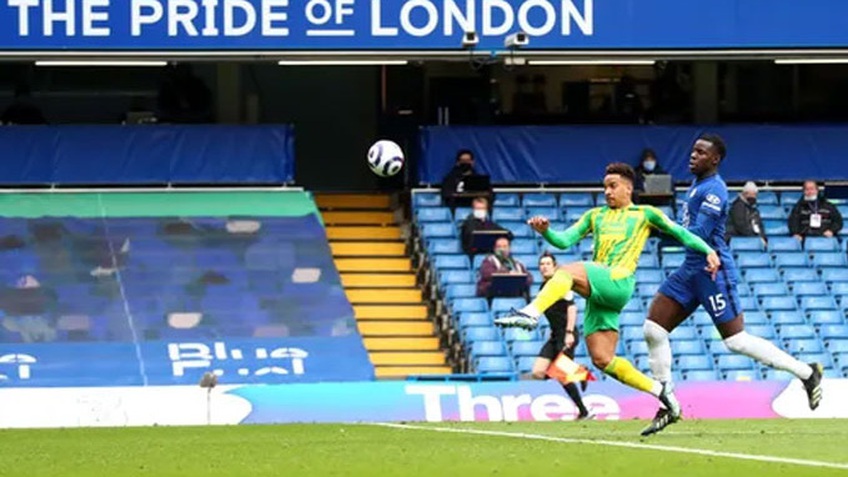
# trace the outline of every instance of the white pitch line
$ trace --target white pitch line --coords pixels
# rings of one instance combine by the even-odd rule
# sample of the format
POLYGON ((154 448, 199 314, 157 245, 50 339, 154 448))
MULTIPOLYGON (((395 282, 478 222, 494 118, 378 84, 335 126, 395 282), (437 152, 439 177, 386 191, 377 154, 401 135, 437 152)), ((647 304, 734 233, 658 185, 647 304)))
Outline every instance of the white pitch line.
POLYGON ((848 469, 848 464, 760 455, 726 452, 695 448, 647 444, 630 442, 559 437, 537 434, 517 433, 460 428, 434 427, 391 423, 376 423, 372 425, 390 428, 448 433, 467 434, 514 438, 573 444, 596 445, 668 452, 754 461, 795 465, 811 467, 842 469, 848 469))

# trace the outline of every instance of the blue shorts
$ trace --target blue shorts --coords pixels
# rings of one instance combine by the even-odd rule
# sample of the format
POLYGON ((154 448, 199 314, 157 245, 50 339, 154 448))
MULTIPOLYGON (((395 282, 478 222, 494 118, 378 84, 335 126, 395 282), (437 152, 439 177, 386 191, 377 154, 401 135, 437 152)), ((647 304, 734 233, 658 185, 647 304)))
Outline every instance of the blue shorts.
POLYGON ((704 270, 681 267, 667 278, 661 286, 659 292, 681 304, 688 314, 694 312, 698 306, 702 305, 716 325, 729 322, 742 313, 742 308, 736 288, 736 280, 729 277, 735 277, 734 271, 720 270, 715 280, 704 270))

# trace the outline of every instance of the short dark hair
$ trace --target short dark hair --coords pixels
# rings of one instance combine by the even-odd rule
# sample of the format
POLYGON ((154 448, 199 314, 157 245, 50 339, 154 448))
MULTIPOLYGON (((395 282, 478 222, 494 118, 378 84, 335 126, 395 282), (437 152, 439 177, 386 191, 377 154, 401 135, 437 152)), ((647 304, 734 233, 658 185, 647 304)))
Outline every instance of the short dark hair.
POLYGON ((727 150, 726 144, 722 138, 718 135, 713 133, 703 133, 698 139, 711 143, 714 150, 721 160, 725 158, 727 150))
POLYGON ((474 152, 469 149, 462 149, 457 152, 456 157, 456 158, 457 163, 463 155, 470 155, 473 161, 475 158, 474 152))
POLYGON ((625 163, 618 162, 616 163, 612 163, 607 166, 605 172, 606 175, 613 174, 617 174, 628 180, 632 183, 635 183, 635 177, 636 175, 634 169, 629 165, 625 163))
POLYGON ((542 260, 546 258, 550 258, 552 261, 553 265, 556 265, 557 263, 556 257, 550 252, 546 251, 540 255, 538 262, 541 263, 542 260))

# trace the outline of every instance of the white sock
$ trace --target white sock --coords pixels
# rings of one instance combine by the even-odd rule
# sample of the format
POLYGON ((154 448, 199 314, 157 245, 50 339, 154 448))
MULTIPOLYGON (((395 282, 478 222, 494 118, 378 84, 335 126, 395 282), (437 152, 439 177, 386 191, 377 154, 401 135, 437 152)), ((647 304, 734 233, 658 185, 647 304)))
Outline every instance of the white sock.
POLYGON ((654 378, 659 381, 665 383, 670 382, 672 378, 671 370, 672 364, 672 354, 670 346, 669 333, 661 326, 650 320, 646 320, 643 327, 644 334, 649 350, 649 365, 654 378))
POLYGON ((532 302, 520 310, 523 313, 533 318, 537 319, 543 314, 532 302))
POLYGON ((751 335, 744 331, 725 339, 724 342, 728 349, 734 352, 748 356, 756 360, 765 365, 778 369, 789 371, 800 379, 805 380, 811 376, 812 372, 812 368, 808 365, 794 358, 767 340, 751 335))

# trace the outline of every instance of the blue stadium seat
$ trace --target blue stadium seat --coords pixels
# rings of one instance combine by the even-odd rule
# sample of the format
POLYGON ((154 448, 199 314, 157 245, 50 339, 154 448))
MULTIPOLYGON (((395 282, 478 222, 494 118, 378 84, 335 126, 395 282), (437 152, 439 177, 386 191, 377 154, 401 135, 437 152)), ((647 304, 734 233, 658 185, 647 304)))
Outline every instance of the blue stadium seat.
POLYGON ((483 327, 470 327, 463 329, 462 333, 464 342, 470 345, 478 341, 496 341, 500 339, 498 331, 494 327, 488 326, 483 327))
MULTIPOLYGON (((620 315, 619 320, 619 324, 627 326, 640 326, 644 324, 645 318, 645 313, 640 311, 623 311, 620 315)), ((633 301, 639 301, 637 300, 630 300, 633 301)))
POLYGON ((848 265, 848 261, 844 252, 818 252, 813 257, 813 265, 820 268, 844 267, 848 265))
POLYGON ((821 310, 819 311, 814 311, 809 313, 809 322, 815 325, 840 325, 845 323, 845 316, 842 311, 830 310, 829 311, 821 310))
POLYGON ((767 312, 784 311, 792 311, 797 309, 797 304, 794 298, 789 296, 770 296, 763 299, 761 306, 763 310, 767 312))
POLYGON ((697 329, 691 326, 679 326, 670 334, 674 340, 694 340, 701 339, 697 332, 697 329))
POLYGON ((797 340, 792 340, 787 343, 787 349, 791 354, 806 353, 820 353, 824 351, 821 341, 818 339, 801 339, 797 340))
POLYGON ((807 237, 804 242, 804 250, 811 252, 834 252, 839 251, 839 244, 836 238, 820 237, 807 237))
POLYGON ((545 341, 538 340, 536 341, 517 341, 512 344, 511 349, 511 354, 516 357, 527 356, 537 356, 539 352, 544 345, 545 341))
POLYGON ((833 298, 829 296, 805 296, 800 299, 800 306, 802 310, 808 313, 814 311, 838 310, 838 306, 833 298))
POLYGON ((802 250, 801 243, 793 237, 769 237, 768 244, 768 252, 794 252, 802 250))
MULTIPOLYGON (((511 243, 510 250, 513 255, 530 254, 534 255, 538 253, 537 246, 537 242, 532 239, 516 239, 511 243)), ((529 263, 523 262, 525 266, 532 267, 535 265, 535 260, 529 263)))
POLYGON ((802 313, 795 311, 776 311, 771 314, 771 323, 775 325, 784 325, 805 324, 806 321, 802 313))
POLYGON ((628 345, 630 355, 635 356, 639 356, 648 355, 649 351, 648 350, 647 344, 644 340, 642 341, 631 341, 628 345))
POLYGON ((660 284, 652 283, 654 284, 638 284, 638 296, 645 298, 651 298, 655 296, 659 289, 660 284))
POLYGON ((484 312, 464 312, 458 314, 458 324, 461 329, 471 327, 489 327, 493 325, 493 321, 490 313, 484 312))
POLYGON ((529 289, 530 297, 534 297, 538 295, 541 290, 542 285, 540 284, 539 280, 536 279, 534 274, 534 282, 530 287, 529 289))
POLYGON ((492 214, 492 220, 496 222, 521 221, 525 220, 524 210, 520 208, 495 208, 492 214))
POLYGON ((456 227, 451 223, 428 223, 422 225, 422 235, 425 239, 440 238, 452 238, 456 237, 457 233, 456 227))
POLYGON ((501 226, 512 233, 515 238, 532 238, 534 235, 534 233, 530 227, 526 222, 520 221, 522 222, 508 222, 500 223, 501 226))
POLYGON ((675 214, 673 208, 669 206, 658 206, 657 208, 665 215, 672 220, 676 219, 675 218, 675 214))
POLYGON ((755 381, 761 379, 761 375, 758 371, 747 369, 733 369, 735 370, 730 370, 724 373, 724 379, 728 381, 755 381))
POLYGON ((741 252, 745 251, 750 252, 759 252, 763 250, 762 240, 758 237, 732 237, 730 243, 731 249, 735 252, 741 252))
POLYGON ((748 283, 743 283, 739 282, 741 283, 737 283, 736 291, 737 291, 739 297, 747 297, 752 296, 752 293, 750 287, 746 284, 748 283))
POLYGON ((662 261, 662 267, 665 269, 675 269, 680 267, 684 263, 685 259, 685 254, 681 253, 669 253, 663 254, 662 261))
POLYGON ((752 287, 754 295, 759 298, 770 296, 784 296, 790 294, 785 284, 781 282, 771 282, 769 283, 754 283, 752 287))
POLYGON ((497 316, 500 314, 508 313, 512 309, 522 309, 526 304, 526 300, 523 298, 493 298, 491 305, 491 311, 497 316))
POLYGON ((452 302, 451 307, 454 313, 471 312, 488 312, 489 308, 486 299, 482 298, 467 298, 463 299, 457 299, 452 302))
POLYGON ((674 356, 687 355, 700 355, 704 353, 703 342, 698 340, 685 340, 673 339, 671 343, 672 352, 674 356))
POLYGON ((643 309, 641 300, 637 299, 632 299, 628 301, 623 310, 627 312, 642 312, 643 309))
POLYGON ((815 338, 816 335, 813 327, 809 325, 785 325, 779 327, 779 334, 781 338, 785 340, 800 339, 810 339, 815 338))
POLYGON ((746 325, 757 325, 768 324, 770 323, 768 317, 765 312, 757 311, 752 311, 744 313, 744 321, 746 325))
POLYGON ((820 276, 814 269, 808 268, 790 268, 783 271, 783 280, 792 285, 798 282, 814 282, 820 280, 820 276))
POLYGON ((765 339, 771 340, 775 338, 776 334, 773 326, 769 325, 761 325, 757 326, 755 325, 753 326, 747 326, 746 331, 754 336, 758 336, 765 339))
POLYGON ((800 282, 793 285, 793 292, 797 297, 808 296, 821 296, 828 295, 828 289, 825 283, 821 282, 800 282))
POLYGON ((794 375, 786 371, 768 368, 764 370, 765 379, 773 381, 790 381, 796 379, 794 375))
POLYGON ((777 268, 782 269, 794 267, 805 267, 809 265, 809 259, 807 254, 802 252, 782 252, 776 254, 774 257, 774 263, 777 268))
POLYGON ((519 198, 519 194, 509 193, 497 193, 493 205, 495 207, 517 207, 520 205, 519 198))
POLYGON ((431 222, 451 222, 452 219, 450 210, 445 207, 429 207, 418 209, 416 215, 418 222, 422 223, 431 222))
POLYGON ((721 337, 714 325, 711 323, 707 324, 694 325, 697 332, 701 339, 705 340, 705 344, 710 348, 712 348, 714 342, 721 342, 721 337))
POLYGON ((625 342, 644 340, 644 334, 641 325, 635 326, 621 326, 620 329, 621 340, 625 342))
POLYGON ((554 207, 527 207, 525 210, 525 216, 528 218, 538 216, 542 216, 548 218, 550 221, 555 222, 560 220, 560 212, 558 208, 554 207))
POLYGON ((551 194, 537 193, 525 194, 522 200, 522 205, 525 207, 557 207, 557 200, 555 195, 551 194))
POLYGON ((466 270, 447 270, 443 271, 439 271, 439 283, 441 288, 451 284, 459 284, 474 283, 474 277, 473 272, 466 270))
POLYGON ((457 207, 454 212, 454 221, 458 223, 462 222, 468 218, 472 213, 472 207, 457 207))
POLYGON ((487 255, 483 254, 479 254, 474 256, 472 263, 472 270, 476 273, 480 268, 483 262, 487 257, 487 255))
POLYGON ((753 311, 757 311, 761 310, 761 306, 756 298, 751 296, 740 296, 739 299, 742 306, 743 311, 746 312, 753 311))
POLYGON ((848 282, 834 282, 830 287, 830 292, 834 295, 848 295, 848 282))
POLYGON ((428 251, 431 255, 446 254, 458 254, 462 253, 461 244, 458 239, 431 239, 427 246, 428 251))
POLYGON ((752 359, 746 356, 735 354, 729 354, 718 356, 717 365, 722 371, 739 370, 746 370, 754 368, 752 359))
POLYGON ((781 205, 788 206, 794 206, 800 199, 802 195, 802 191, 784 191, 780 193, 780 201, 781 205))
POLYGON ((833 365, 831 356, 827 353, 802 353, 797 355, 797 357, 800 361, 808 363, 819 363, 823 365, 823 367, 828 368, 833 365))
POLYGON ((446 270, 450 269, 457 270, 467 270, 471 268, 471 263, 467 255, 439 255, 435 257, 435 268, 439 270, 446 270))
POLYGON ((638 263, 638 269, 654 269, 659 268, 659 261, 655 255, 645 254, 641 254, 638 263))
POLYGON ((777 205, 779 202, 778 197, 775 191, 759 191, 757 198, 757 203, 761 205, 770 205, 768 206, 777 205))
POLYGON ((594 244, 592 239, 582 239, 578 245, 578 249, 581 254, 592 254, 594 249, 594 244))
POLYGON ((425 193, 420 192, 412 194, 414 195, 413 204, 413 208, 432 207, 437 207, 441 205, 441 197, 439 193, 425 193))
POLYGON ((635 274, 636 283, 642 284, 647 283, 661 283, 665 280, 665 275, 661 271, 657 270, 637 270, 635 274))
POLYGON ((592 207, 596 204, 592 193, 584 192, 578 192, 576 193, 563 193, 560 197, 560 206, 564 208, 575 207, 592 207))
POLYGON ((685 373, 686 371, 705 370, 713 370, 713 364, 707 356, 700 355, 685 355, 677 358, 677 367, 685 373))
POLYGON ((519 373, 525 374, 531 372, 535 363, 536 357, 534 356, 521 356, 516 359, 516 367, 519 373))
POLYGON ((684 381, 714 381, 719 379, 719 377, 715 370, 709 369, 710 370, 703 369, 705 370, 691 370, 687 371, 682 374, 684 381))
POLYGON ((453 284, 446 287, 445 298, 449 300, 459 299, 464 298, 476 298, 476 285, 472 284, 453 284))
POLYGON ((834 339, 828 340, 827 345, 827 351, 834 353, 848 353, 848 335, 842 339, 834 339))
POLYGON ((487 374, 510 373, 514 372, 513 364, 512 360, 506 357, 483 357, 478 360, 475 367, 476 371, 481 374, 487 374))
POLYGON ((523 341, 537 341, 541 339, 539 330, 527 330, 516 328, 507 328, 503 330, 503 339, 508 343, 513 343, 523 341))
POLYGON ((744 275, 746 280, 749 284, 765 282, 777 282, 781 281, 778 272, 774 269, 764 268, 762 269, 756 269, 746 270, 744 275))
POLYGON ((789 234, 789 230, 788 226, 787 221, 783 220, 764 220, 764 227, 766 235, 770 237, 784 236, 789 234))
POLYGON ((503 342, 499 340, 494 340, 492 341, 475 341, 470 347, 470 355, 472 359, 487 356, 503 356, 507 355, 507 351, 503 342))
POLYGON ((848 325, 843 324, 841 325, 836 324, 832 325, 823 325, 819 330, 819 334, 823 340, 839 339, 845 339, 848 335, 848 325))
POLYGON ((520 262, 530 269, 533 270, 536 266, 538 260, 538 256, 537 252, 527 253, 519 253, 513 252, 512 256, 515 260, 520 262))
MULTIPOLYGON (((768 219, 785 220, 787 219, 787 215, 784 208, 782 206, 774 205, 769 205, 763 204, 759 206, 760 215, 764 220, 768 219)), ((759 197, 758 202, 759 204, 759 197)))
POLYGON ((848 269, 830 268, 821 270, 821 279, 827 283, 840 282, 848 282, 848 269))

